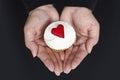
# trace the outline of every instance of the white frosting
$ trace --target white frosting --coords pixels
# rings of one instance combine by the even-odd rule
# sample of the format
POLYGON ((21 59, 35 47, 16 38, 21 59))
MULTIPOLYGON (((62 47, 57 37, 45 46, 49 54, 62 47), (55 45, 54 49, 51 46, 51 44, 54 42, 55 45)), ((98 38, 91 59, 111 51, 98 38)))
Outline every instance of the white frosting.
POLYGON ((48 26, 45 31, 44 34, 44 39, 46 44, 51 48, 57 50, 64 50, 70 47, 70 45, 71 47, 74 42, 75 42, 76 38, 76 34, 75 31, 72 26, 65 22, 61 21, 56 21, 58 22, 54 22, 49 25, 48 26), (57 27, 60 23, 61 24, 64 26, 64 38, 61 38, 52 34, 51 31, 52 29, 57 27))

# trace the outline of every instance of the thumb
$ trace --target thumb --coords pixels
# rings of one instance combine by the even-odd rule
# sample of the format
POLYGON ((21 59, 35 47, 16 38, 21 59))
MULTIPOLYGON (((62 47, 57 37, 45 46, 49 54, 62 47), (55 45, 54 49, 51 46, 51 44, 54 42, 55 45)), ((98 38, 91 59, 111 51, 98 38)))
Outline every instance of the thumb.
POLYGON ((94 46, 96 44, 94 39, 91 39, 87 40, 86 44, 86 48, 88 53, 91 53, 92 49, 94 46))
POLYGON ((37 55, 38 47, 36 43, 35 42, 31 42, 29 48, 31 50, 33 57, 36 57, 37 55))
POLYGON ((89 36, 91 36, 87 38, 89 39, 86 41, 86 48, 89 54, 90 53, 91 53, 93 47, 98 43, 99 37, 99 31, 95 30, 97 31, 90 31, 89 36))
POLYGON ((70 12, 68 11, 66 11, 64 10, 61 15, 60 17, 60 21, 62 21, 66 22, 71 25, 73 25, 72 21, 72 17, 70 12))
POLYGON ((38 45, 36 43, 34 39, 35 39, 35 35, 34 35, 33 31, 29 30, 26 28, 24 29, 25 39, 25 43, 27 48, 31 50, 33 57, 36 57, 38 49, 38 45))

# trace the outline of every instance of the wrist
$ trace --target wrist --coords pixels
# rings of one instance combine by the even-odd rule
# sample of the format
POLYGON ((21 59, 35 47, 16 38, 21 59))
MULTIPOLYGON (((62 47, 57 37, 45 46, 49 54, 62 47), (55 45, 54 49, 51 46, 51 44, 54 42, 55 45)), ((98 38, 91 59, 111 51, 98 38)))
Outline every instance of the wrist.
POLYGON ((92 13, 92 10, 88 8, 84 7, 72 7, 68 6, 63 9, 66 10, 70 12, 71 13, 73 13, 76 12, 74 13, 78 12, 82 14, 83 13, 92 13))
POLYGON ((78 7, 79 11, 84 12, 90 12, 91 14, 92 10, 91 9, 84 7, 78 7))
POLYGON ((48 11, 53 8, 54 8, 52 4, 47 4, 49 5, 44 5, 36 8, 30 11, 29 14, 29 15, 34 14, 39 14, 40 11, 48 11))
POLYGON ((92 12, 92 10, 86 7, 75 7, 71 6, 73 7, 68 6, 63 9, 75 10, 80 9, 78 10, 84 11, 88 11, 92 12))

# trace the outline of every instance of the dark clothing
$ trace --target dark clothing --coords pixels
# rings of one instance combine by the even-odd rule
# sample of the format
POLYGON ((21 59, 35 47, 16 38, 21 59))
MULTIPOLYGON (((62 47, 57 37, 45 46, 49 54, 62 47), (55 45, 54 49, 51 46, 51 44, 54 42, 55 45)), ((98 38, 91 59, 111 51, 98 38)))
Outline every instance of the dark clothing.
POLYGON ((40 6, 48 4, 53 4, 53 0, 22 0, 23 3, 25 7, 28 12, 40 6))
POLYGON ((25 47, 24 40, 24 35, 23 30, 26 19, 27 18, 24 12, 25 12, 24 7, 21 3, 20 5, 20 0, 0 0, 0 80, 120 80, 120 0, 98 0, 98 2, 93 12, 97 19, 100 23, 100 39, 98 43, 94 48, 91 54, 87 56, 79 66, 69 74, 67 75, 63 73, 60 77, 57 77, 47 69, 41 61, 37 58, 33 58, 31 52, 25 47))
MULTIPOLYGON (((97 2, 97 0, 22 0, 25 6, 27 11, 29 12, 31 10, 35 9, 35 8, 43 5, 50 4, 56 5, 57 3, 60 4, 60 3, 57 2, 61 2, 65 5, 63 6, 75 6, 86 7, 92 10, 94 10, 95 6, 97 2)), ((59 6, 60 6, 61 5, 59 5, 59 6)))

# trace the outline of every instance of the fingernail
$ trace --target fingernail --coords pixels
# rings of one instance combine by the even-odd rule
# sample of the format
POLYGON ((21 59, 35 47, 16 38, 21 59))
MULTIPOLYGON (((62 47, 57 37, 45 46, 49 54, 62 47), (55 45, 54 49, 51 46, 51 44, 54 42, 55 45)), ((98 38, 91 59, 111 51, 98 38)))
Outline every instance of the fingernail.
POLYGON ((57 74, 57 76, 60 76, 60 74, 57 74))
POLYGON ((74 70, 77 66, 78 65, 72 65, 72 69, 74 70))
POLYGON ((63 72, 67 74, 70 73, 70 69, 67 70, 63 72))
POLYGON ((36 57, 36 53, 34 51, 32 53, 34 59, 36 57))
POLYGON ((91 53, 92 49, 90 49, 88 53, 89 55, 91 53))
POLYGON ((90 54, 92 50, 92 46, 91 49, 89 46, 88 50, 88 54, 90 54))
POLYGON ((64 57, 61 57, 61 60, 64 61, 64 57))
POLYGON ((54 70, 54 68, 49 68, 49 69, 52 73, 54 70))
POLYGON ((56 72, 54 73, 58 76, 60 76, 60 73, 56 72))

